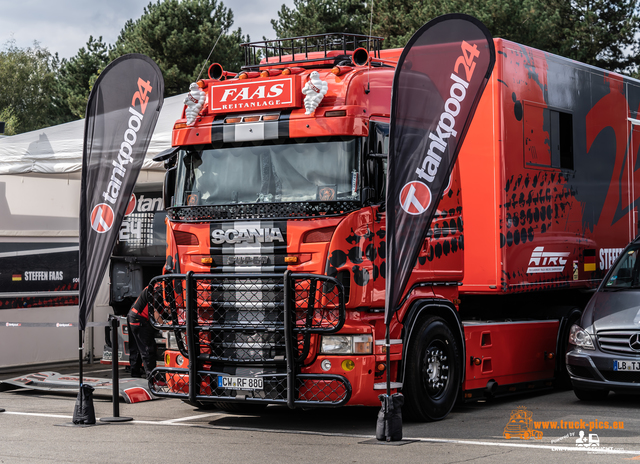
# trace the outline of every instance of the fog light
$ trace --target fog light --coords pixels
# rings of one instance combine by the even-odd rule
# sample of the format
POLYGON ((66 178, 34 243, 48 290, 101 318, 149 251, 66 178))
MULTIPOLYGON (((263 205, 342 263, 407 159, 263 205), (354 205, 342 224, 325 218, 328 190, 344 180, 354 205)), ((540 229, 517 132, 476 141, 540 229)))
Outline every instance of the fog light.
POLYGON ((181 367, 184 361, 184 357, 181 355, 177 355, 176 360, 176 364, 181 367))
POLYGON ((348 371, 352 371, 355 367, 355 363, 353 360, 347 359, 348 360, 344 360, 341 365, 342 365, 343 370, 348 371))
POLYGON ((326 359, 322 361, 321 366, 322 370, 327 371, 328 371, 332 368, 330 360, 326 359))

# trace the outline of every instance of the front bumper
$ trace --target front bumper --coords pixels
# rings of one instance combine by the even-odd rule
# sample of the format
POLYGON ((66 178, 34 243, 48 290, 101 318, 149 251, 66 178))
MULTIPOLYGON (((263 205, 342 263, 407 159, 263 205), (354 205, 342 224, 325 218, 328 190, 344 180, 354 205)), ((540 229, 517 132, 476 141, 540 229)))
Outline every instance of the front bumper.
POLYGON ((153 298, 149 306, 156 328, 174 331, 180 353, 188 362, 180 367, 160 367, 152 371, 149 387, 156 396, 181 398, 192 404, 211 402, 245 402, 286 404, 290 407, 343 406, 350 400, 352 391, 351 383, 343 375, 304 372, 305 361, 312 357, 311 335, 337 333, 345 323, 344 292, 341 283, 330 277, 307 274, 293 274, 288 271, 284 275, 268 274, 169 275, 156 278, 151 284, 153 298), (229 376, 262 378, 263 389, 255 390, 236 390, 218 386, 218 377, 229 376))
POLYGON ((640 358, 621 354, 604 353, 598 349, 590 350, 574 349, 566 354, 566 365, 574 388, 589 390, 606 390, 624 392, 640 392, 640 371, 614 371, 614 361, 640 362, 640 358))

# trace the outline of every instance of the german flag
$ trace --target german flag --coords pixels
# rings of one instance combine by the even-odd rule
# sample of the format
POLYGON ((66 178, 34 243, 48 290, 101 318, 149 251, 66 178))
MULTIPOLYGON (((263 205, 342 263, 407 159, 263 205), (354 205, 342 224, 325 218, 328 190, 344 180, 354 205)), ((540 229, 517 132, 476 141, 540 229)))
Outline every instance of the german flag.
POLYGON ((584 272, 591 272, 596 271, 596 249, 584 249, 584 272))
POLYGON ((13 274, 12 277, 12 281, 22 281, 22 275, 20 274, 13 274))

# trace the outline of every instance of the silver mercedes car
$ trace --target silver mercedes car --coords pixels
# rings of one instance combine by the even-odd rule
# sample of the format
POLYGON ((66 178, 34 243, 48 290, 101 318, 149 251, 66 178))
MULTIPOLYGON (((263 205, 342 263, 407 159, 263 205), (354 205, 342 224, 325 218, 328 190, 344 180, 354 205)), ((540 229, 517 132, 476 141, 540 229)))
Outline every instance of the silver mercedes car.
POLYGON ((571 327, 569 339, 569 350, 566 355, 566 364, 576 396, 584 401, 604 399, 610 391, 631 393, 640 391, 640 258, 640 238, 635 238, 619 256, 588 303, 579 322, 571 327))

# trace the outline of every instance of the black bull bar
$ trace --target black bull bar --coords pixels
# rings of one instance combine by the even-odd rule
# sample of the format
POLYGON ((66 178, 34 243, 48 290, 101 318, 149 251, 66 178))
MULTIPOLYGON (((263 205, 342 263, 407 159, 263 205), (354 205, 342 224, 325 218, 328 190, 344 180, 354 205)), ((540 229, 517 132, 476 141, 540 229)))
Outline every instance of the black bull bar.
POLYGON ((298 406, 343 406, 351 398, 351 384, 341 375, 300 373, 302 368, 315 355, 311 352, 312 334, 330 334, 339 331, 345 323, 344 289, 340 282, 327 276, 286 272, 282 274, 196 274, 190 271, 186 274, 174 274, 157 277, 150 282, 151 298, 149 306, 150 320, 156 329, 173 331, 181 355, 189 362, 188 368, 157 367, 150 375, 149 386, 155 396, 181 398, 195 405, 208 402, 246 402, 286 404, 291 408, 298 406), (231 389, 221 380, 226 377, 261 379, 260 387, 231 389))

